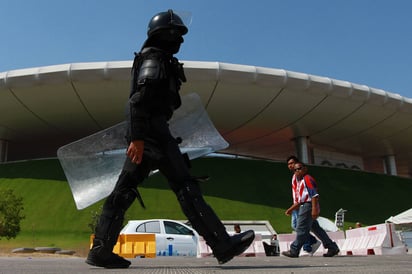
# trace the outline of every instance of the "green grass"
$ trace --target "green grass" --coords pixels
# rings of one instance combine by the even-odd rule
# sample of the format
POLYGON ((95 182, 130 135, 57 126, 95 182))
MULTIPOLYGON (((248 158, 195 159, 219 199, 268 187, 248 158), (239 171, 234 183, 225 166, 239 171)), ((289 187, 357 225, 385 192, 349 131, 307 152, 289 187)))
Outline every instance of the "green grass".
MULTIPOLYGON (((70 190, 58 160, 38 160, 15 163, 0 164, 0 189, 13 189, 17 195, 23 197, 25 219, 21 222, 21 231, 16 239, 7 240, 3 237, 0 241, 1 248, 48 246, 56 246, 66 249, 87 250, 88 240, 91 231, 88 226, 92 220, 92 214, 101 209, 102 201, 83 210, 76 209, 70 190)), ((215 158, 203 158, 193 161, 192 174, 197 175, 211 175, 211 180, 201 185, 206 199, 222 220, 269 220, 278 233, 290 233, 290 218, 284 215, 284 211, 291 204, 290 174, 284 163, 252 160, 215 158)), ((389 217, 410 208, 410 193, 412 193, 412 179, 333 168, 324 168, 312 166, 308 170, 317 180, 321 196, 321 215, 334 221, 334 213, 341 208, 348 210, 345 216, 345 227, 359 221, 366 225, 382 223, 389 217)), ((165 179, 160 175, 154 175, 139 189, 148 209, 142 209, 136 201, 126 214, 126 219, 166 218, 177 219, 187 219, 182 213, 174 195, 169 189, 165 179)))

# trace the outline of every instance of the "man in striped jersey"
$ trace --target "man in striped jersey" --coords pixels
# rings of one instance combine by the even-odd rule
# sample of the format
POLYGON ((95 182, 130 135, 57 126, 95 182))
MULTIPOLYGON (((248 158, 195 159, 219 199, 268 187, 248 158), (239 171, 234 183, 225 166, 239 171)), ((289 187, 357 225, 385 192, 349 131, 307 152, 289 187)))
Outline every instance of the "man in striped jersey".
POLYGON ((319 196, 317 189, 316 182, 313 177, 307 174, 307 168, 303 163, 297 162, 294 166, 294 174, 296 177, 296 185, 295 194, 297 198, 295 202, 286 212, 287 213, 297 209, 299 210, 296 227, 296 233, 297 233, 295 241, 290 245, 290 250, 282 252, 282 255, 295 258, 299 257, 300 250, 309 237, 310 231, 311 231, 321 240, 323 245, 328 251, 323 256, 328 257, 332 257, 338 254, 340 250, 335 242, 332 241, 324 230, 320 226, 316 219, 319 217, 320 210, 319 201, 319 196))
MULTIPOLYGON (((297 157, 293 155, 292 155, 287 158, 287 165, 288 169, 292 172, 292 183, 291 181, 292 189, 292 194, 293 204, 297 203, 298 196, 296 192, 297 183, 296 176, 294 173, 294 168, 295 164, 299 161, 297 157)), ((316 239, 312 234, 309 234, 309 236, 307 240, 303 246, 303 251, 304 255, 308 255, 312 256, 316 252, 319 247, 321 243, 321 242, 316 239)), ((298 208, 291 212, 287 211, 285 213, 286 215, 291 216, 291 226, 294 232, 296 230, 298 214, 298 208)))

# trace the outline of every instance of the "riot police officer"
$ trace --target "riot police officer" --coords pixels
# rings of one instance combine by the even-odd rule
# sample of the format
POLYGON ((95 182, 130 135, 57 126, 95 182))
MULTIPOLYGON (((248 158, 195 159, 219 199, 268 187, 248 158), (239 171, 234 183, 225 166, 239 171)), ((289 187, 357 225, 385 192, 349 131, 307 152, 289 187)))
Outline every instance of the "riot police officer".
POLYGON ((181 18, 171 10, 157 14, 151 19, 148 26, 147 39, 144 43, 141 50, 135 57, 132 70, 131 90, 128 103, 127 119, 128 123, 127 140, 129 144, 127 151, 127 156, 121 173, 114 189, 105 202, 95 232, 95 237, 92 247, 85 262, 91 265, 108 268, 126 268, 130 265, 129 261, 112 252, 122 227, 125 213, 136 198, 144 205, 136 187, 147 178, 151 170, 158 169, 167 179, 171 188, 175 193, 183 211, 193 227, 205 240, 212 250, 219 263, 225 263, 248 248, 254 238, 254 231, 248 231, 233 236, 229 236, 223 224, 203 198, 198 181, 190 175, 187 160, 181 153, 178 146, 178 140, 171 135, 168 125, 168 121, 181 103, 179 92, 180 86, 186 80, 182 64, 173 55, 178 52, 183 41, 183 37, 188 31, 181 18))

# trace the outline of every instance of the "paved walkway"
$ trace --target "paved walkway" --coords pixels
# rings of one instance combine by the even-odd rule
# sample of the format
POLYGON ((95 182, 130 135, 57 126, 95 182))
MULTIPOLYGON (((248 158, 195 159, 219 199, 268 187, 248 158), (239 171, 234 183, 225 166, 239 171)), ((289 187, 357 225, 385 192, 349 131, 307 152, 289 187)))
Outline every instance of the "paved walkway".
POLYGON ((331 258, 313 257, 288 258, 283 256, 277 257, 238 257, 220 267, 214 258, 204 258, 200 259, 194 258, 164 257, 160 257, 152 259, 132 259, 132 264, 130 268, 126 269, 102 269, 90 266, 84 263, 84 258, 74 256, 32 257, 28 256, 10 257, 0 257, 0 274, 6 274, 11 273, 15 274, 54 273, 64 274, 71 273, 154 273, 158 274, 163 273, 193 273, 197 274, 206 273, 244 273, 248 274, 273 273, 359 273, 412 273, 412 255, 398 255, 394 256, 339 256, 331 258))

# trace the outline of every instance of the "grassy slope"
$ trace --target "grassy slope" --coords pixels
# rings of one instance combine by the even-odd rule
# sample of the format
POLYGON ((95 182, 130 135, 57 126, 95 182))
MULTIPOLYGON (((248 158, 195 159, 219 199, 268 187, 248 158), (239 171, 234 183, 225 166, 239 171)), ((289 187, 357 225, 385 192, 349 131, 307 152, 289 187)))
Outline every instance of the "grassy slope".
MULTIPOLYGON (((25 218, 22 223, 22 230, 17 238, 8 241, 4 238, 0 240, 0 245, 8 247, 32 246, 56 246, 75 249, 81 246, 87 249, 87 239, 91 232, 88 225, 94 212, 99 211, 102 201, 79 212, 76 208, 63 172, 57 160, 39 160, 0 165, 0 189, 11 188, 19 195, 23 197, 25 218)), ((285 164, 270 162, 250 160, 214 158, 205 158, 193 161, 193 175, 210 175, 212 180, 202 185, 206 199, 222 220, 269 220, 278 233, 289 232, 290 218, 284 215, 284 211, 291 203, 290 176, 285 164)), ((340 208, 348 209, 345 219, 347 226, 359 221, 365 224, 382 223, 387 218, 409 208, 412 189, 412 180, 397 177, 330 168, 321 168, 312 166, 309 172, 317 179, 321 195, 321 215, 333 220, 335 212, 340 208)), ((137 202, 128 210, 126 218, 131 219, 158 218, 187 219, 182 213, 174 195, 169 189, 165 180, 158 174, 148 180, 140 190, 146 205, 146 210, 141 209, 137 202)))

